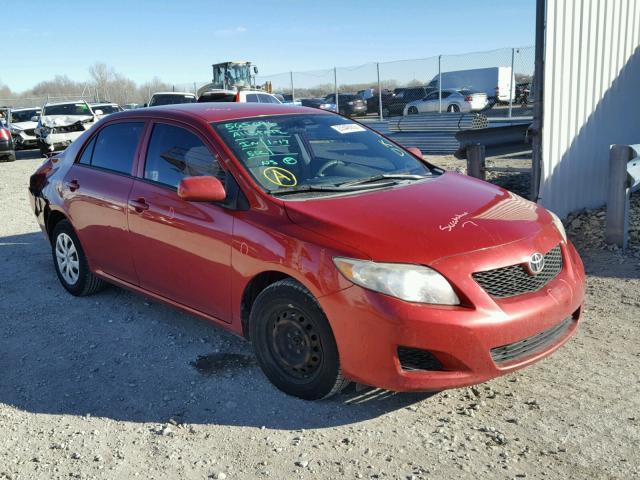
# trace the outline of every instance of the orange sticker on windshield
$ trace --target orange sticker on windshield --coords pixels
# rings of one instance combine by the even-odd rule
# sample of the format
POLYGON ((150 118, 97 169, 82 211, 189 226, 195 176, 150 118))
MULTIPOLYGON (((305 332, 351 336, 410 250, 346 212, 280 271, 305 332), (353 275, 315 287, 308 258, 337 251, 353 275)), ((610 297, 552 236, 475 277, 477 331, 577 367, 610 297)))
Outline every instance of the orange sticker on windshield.
POLYGON ((264 177, 270 182, 279 186, 284 187, 292 187, 297 185, 297 179, 293 173, 283 168, 279 167, 268 167, 263 172, 264 177))

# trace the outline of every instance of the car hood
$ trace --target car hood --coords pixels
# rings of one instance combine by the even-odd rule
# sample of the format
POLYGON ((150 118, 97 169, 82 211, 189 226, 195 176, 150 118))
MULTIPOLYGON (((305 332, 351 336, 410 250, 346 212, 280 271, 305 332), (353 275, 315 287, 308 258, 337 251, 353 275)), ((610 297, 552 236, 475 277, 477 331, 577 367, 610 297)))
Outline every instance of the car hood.
POLYGON ((37 122, 29 121, 25 121, 27 122, 13 122, 9 125, 16 130, 26 130, 35 128, 37 126, 37 122))
POLYGON ((408 185, 337 197, 299 201, 293 200, 284 202, 290 220, 303 227, 340 241, 378 261, 430 264, 442 258, 505 244, 535 235, 552 222, 550 215, 544 209, 529 201, 497 186, 452 172, 448 172, 442 175, 408 185))
POLYGON ((95 120, 93 116, 89 115, 50 115, 48 116, 42 116, 40 120, 42 125, 50 128, 55 127, 67 126, 72 125, 78 122, 90 122, 95 120))

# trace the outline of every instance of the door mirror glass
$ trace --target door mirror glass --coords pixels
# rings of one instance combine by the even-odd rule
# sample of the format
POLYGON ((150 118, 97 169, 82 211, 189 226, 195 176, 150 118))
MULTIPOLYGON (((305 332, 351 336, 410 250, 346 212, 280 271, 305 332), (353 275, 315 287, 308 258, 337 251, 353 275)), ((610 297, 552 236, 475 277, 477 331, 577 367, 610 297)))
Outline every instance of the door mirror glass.
POLYGON ((420 149, 416 147, 409 147, 405 149, 413 155, 421 159, 423 158, 423 155, 420 149))
POLYGON ((179 197, 183 200, 187 201, 202 202, 220 202, 226 200, 226 193, 222 182, 217 178, 210 176, 192 176, 185 177, 180 181, 177 192, 179 197))
POLYGON ((33 116, 32 118, 31 116, 31 121, 34 122, 38 122, 39 120, 39 116, 33 116))
POLYGON ((103 110, 99 109, 98 109, 94 111, 94 114, 97 115, 102 115, 104 114, 103 110))

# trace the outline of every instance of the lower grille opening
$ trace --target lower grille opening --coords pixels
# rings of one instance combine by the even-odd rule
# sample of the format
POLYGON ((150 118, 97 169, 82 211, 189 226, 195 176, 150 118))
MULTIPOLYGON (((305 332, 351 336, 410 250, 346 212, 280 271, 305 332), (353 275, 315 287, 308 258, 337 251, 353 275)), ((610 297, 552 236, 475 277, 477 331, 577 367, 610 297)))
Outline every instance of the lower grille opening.
POLYGON ((400 346, 398 349, 398 357, 403 370, 412 371, 420 370, 423 371, 441 371, 445 369, 437 358, 429 351, 420 349, 400 346))
POLYGON ((496 364, 500 364, 515 360, 542 350, 553 342, 558 338, 564 335, 574 320, 573 317, 568 317, 557 325, 532 336, 516 342, 491 349, 491 355, 493 360, 496 364))

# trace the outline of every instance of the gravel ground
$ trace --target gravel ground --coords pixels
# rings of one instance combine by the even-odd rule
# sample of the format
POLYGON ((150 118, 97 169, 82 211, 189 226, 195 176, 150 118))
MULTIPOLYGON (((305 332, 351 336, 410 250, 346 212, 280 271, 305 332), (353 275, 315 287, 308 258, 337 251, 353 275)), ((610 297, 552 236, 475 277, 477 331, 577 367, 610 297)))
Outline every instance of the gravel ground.
MULTIPOLYGON (((628 255, 605 249, 596 239, 602 218, 596 211, 569 220, 589 273, 584 323, 572 340, 552 357, 522 371, 475 387, 430 394, 396 394, 378 390, 354 388, 328 401, 310 403, 285 396, 269 384, 256 366, 249 344, 204 322, 115 287, 89 298, 73 298, 57 283, 49 248, 39 231, 28 204, 27 178, 41 161, 23 153, 17 162, 0 164, 0 479, 131 479, 376 478, 380 479, 467 478, 640 478, 640 267, 638 237, 635 233, 628 255)), ((640 228, 640 203, 635 199, 634 230, 640 228)))

